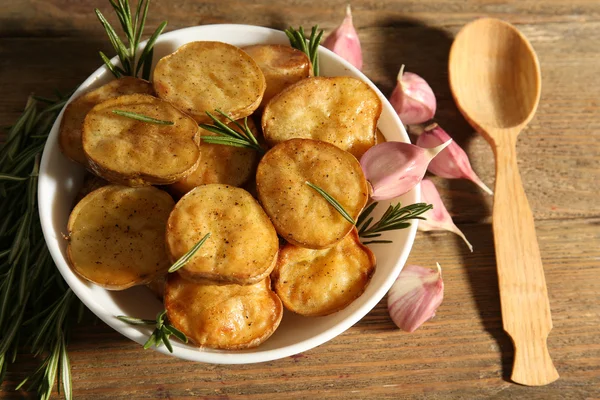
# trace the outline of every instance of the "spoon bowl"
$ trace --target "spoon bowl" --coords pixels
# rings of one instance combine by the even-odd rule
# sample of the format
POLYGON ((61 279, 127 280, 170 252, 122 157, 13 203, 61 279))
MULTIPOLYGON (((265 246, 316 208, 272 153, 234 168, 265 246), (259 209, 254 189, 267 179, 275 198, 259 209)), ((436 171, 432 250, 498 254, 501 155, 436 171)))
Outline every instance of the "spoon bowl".
POLYGON ((526 385, 545 385, 557 379, 558 375, 547 349, 547 338, 552 326, 549 303, 541 257, 537 241, 533 216, 525 194, 518 170, 516 147, 517 136, 534 115, 540 98, 541 86, 541 76, 539 63, 532 46, 518 30, 507 22, 490 18, 483 18, 466 25, 458 34, 450 50, 449 69, 450 86, 459 110, 476 130, 485 137, 492 146, 496 160, 496 176, 493 215, 493 227, 501 305, 504 330, 510 335, 515 349, 514 364, 511 379, 515 382, 526 385))
POLYGON ((537 108, 541 91, 541 76, 539 62, 531 45, 521 33, 508 23, 497 19, 484 18, 475 21, 463 28, 457 36, 450 54, 450 79, 454 96, 462 112, 469 116, 470 122, 485 132, 491 129, 498 130, 515 130, 524 126, 531 120, 537 108))

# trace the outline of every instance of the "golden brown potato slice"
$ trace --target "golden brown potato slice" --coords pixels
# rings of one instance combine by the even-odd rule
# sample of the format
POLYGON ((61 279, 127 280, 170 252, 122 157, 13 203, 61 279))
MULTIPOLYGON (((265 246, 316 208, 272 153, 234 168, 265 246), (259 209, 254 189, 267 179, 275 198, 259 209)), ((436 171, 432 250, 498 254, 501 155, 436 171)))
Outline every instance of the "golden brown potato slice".
POLYGON ((368 200, 368 186, 358 161, 351 154, 325 142, 306 139, 292 139, 275 146, 263 158, 259 164, 256 177, 257 188, 260 201, 279 234, 288 241, 299 246, 316 249, 330 247, 344 238, 351 230, 353 225, 342 217, 317 191, 307 185, 307 181, 323 189, 338 201, 355 221, 368 200))
POLYGON ((84 94, 75 99, 67 105, 62 118, 59 133, 59 146, 64 155, 72 160, 87 166, 87 161, 82 144, 82 128, 85 116, 96 105, 111 98, 117 97, 122 95, 138 93, 152 95, 154 94, 154 90, 151 84, 147 81, 132 77, 125 77, 112 81, 90 92, 84 94))
POLYGON ((359 159, 376 142, 376 125, 382 110, 382 103, 376 93, 365 83, 355 78, 347 77, 315 77, 300 81, 282 92, 271 100, 265 108, 262 118, 262 127, 266 141, 272 146, 292 138, 305 138, 325 141, 351 153, 359 159))
POLYGON ((167 229, 167 249, 173 263, 186 253, 202 238, 207 234, 211 235, 191 259, 179 272, 187 280, 208 280, 241 284, 253 284, 265 278, 272 270, 276 261, 278 249, 278 237, 271 222, 258 203, 249 193, 242 189, 220 184, 210 184, 197 187, 180 199, 169 218, 167 229))
POLYGON ((148 95, 134 94, 110 99, 94 107, 85 118, 83 130, 83 147, 89 162, 90 168, 98 175, 110 182, 132 186, 139 186, 155 184, 169 184, 180 180, 196 168, 200 157, 200 151, 198 143, 199 128, 194 120, 181 112, 167 102, 148 95), (160 120, 172 122, 172 126, 145 122, 114 114, 114 110, 132 112, 160 120))
MULTIPOLYGON (((218 144, 202 143, 200 147, 200 161, 198 167, 192 172, 181 180, 171 185, 170 188, 175 194, 181 196, 198 186, 204 184, 219 183, 234 186, 243 186, 254 175, 258 160, 258 154, 254 149, 236 147, 218 144)), ((256 138, 260 136, 256 125, 252 119, 248 118, 248 126, 256 138)), ((217 134, 200 128, 200 136, 217 136, 217 134)), ((238 127, 231 123, 229 126, 239 132, 242 131, 238 127)), ((244 120, 237 121, 243 126, 244 120)))
POLYGON ((182 332, 197 346, 219 349, 243 349, 256 347, 270 337, 279 325, 282 317, 283 309, 280 299, 272 290, 269 277, 251 285, 240 286, 235 284, 221 285, 202 284, 191 282, 176 273, 168 275, 164 301, 170 323, 182 332))
POLYGON ((271 276, 274 283, 274 289, 287 309, 296 313, 307 316, 322 316, 336 312, 346 307, 361 295, 370 281, 375 269, 376 261, 374 254, 360 242, 356 228, 354 228, 351 233, 333 247, 321 250, 311 250, 288 244, 281 249, 276 267, 271 276))
POLYGON ((118 290, 148 283, 160 275, 166 274, 170 264, 164 245, 166 226, 169 215, 174 205, 172 198, 165 192, 153 187, 134 188, 117 185, 108 185, 94 191, 81 200, 71 213, 68 223, 68 260, 73 270, 82 277, 107 289, 118 290))
POLYGON ((299 81, 313 75, 313 70, 308 56, 304 53, 287 45, 253 45, 242 49, 251 56, 261 69, 265 77, 266 83, 266 89, 261 103, 260 108, 264 108, 267 102, 286 88, 299 81))
POLYGON ((266 85, 264 76, 257 64, 250 56, 237 47, 222 42, 200 41, 186 44, 173 53, 161 59, 156 65, 153 76, 154 87, 159 97, 170 102, 181 110, 190 115, 200 123, 211 122, 205 111, 214 113, 215 109, 221 110, 234 119, 242 118, 251 114, 260 105, 266 85))

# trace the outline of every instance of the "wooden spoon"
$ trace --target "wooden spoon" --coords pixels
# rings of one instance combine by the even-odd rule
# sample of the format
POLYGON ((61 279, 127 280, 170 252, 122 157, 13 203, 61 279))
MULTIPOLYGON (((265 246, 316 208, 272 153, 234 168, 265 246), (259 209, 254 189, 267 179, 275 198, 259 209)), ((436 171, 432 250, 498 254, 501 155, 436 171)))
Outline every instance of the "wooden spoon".
POLYGON ((524 191, 518 170, 516 148, 517 135, 533 117, 539 101, 541 89, 541 74, 538 60, 532 46, 518 30, 507 22, 490 18, 483 18, 470 23, 459 32, 451 48, 449 60, 449 77, 451 90, 458 107, 466 119, 492 146, 496 160, 496 177, 493 213, 493 227, 504 330, 511 336, 515 350, 513 371, 511 378, 514 382, 526 385, 543 385, 553 382, 559 377, 550 357, 547 347, 547 337, 552 327, 549 303, 543 268, 535 230, 533 216, 524 191))

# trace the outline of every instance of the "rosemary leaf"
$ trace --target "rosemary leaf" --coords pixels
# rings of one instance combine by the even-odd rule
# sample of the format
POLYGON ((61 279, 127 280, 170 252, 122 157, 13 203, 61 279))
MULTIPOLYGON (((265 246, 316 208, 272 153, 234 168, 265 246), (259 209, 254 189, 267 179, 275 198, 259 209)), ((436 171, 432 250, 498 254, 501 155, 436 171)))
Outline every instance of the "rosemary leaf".
POLYGON ((314 76, 319 76, 319 63, 318 50, 323 34, 323 30, 318 31, 318 25, 312 27, 311 32, 311 36, 307 40, 303 27, 301 26, 296 30, 290 26, 285 32, 288 37, 291 46, 305 53, 308 57, 313 67, 313 72, 314 76))
POLYGON ((157 322, 156 321, 136 318, 131 317, 122 315, 118 315, 120 316, 116 316, 116 318, 122 321, 132 325, 153 325, 157 322))
POLYGON ((176 271, 184 266, 193 256, 204 243, 210 236, 212 234, 208 233, 198 242, 185 254, 181 257, 169 268, 168 272, 171 273, 176 271))
POLYGON ((188 339, 186 335, 182 332, 176 328, 171 325, 165 325, 164 328, 168 333, 174 336, 182 342, 184 343, 188 343, 188 339))
POLYGON ((146 349, 150 348, 150 347, 158 345, 157 344, 157 332, 160 332, 157 330, 155 330, 150 336, 146 342, 144 343, 143 348, 146 349))
POLYGON ((257 151, 261 154, 264 154, 264 150, 260 145, 252 132, 249 128, 247 122, 247 118, 244 119, 244 124, 243 126, 222 111, 217 109, 216 111, 239 128, 241 132, 236 131, 224 123, 207 110, 206 114, 213 120, 213 125, 205 124, 198 125, 203 129, 207 130, 218 135, 219 136, 202 136, 201 140, 207 143, 227 145, 237 147, 244 147, 253 149, 257 151))
POLYGON ((168 334, 165 333, 164 330, 159 330, 162 341, 165 345, 171 354, 172 352, 173 354, 173 348, 171 343, 170 342, 168 334))
POLYGON ((215 144, 226 145, 234 147, 247 148, 255 148, 249 144, 245 140, 225 137, 205 136, 201 136, 201 141, 211 144, 215 144))
POLYGON ((348 213, 339 202, 324 190, 318 186, 308 181, 304 183, 316 191, 336 209, 341 216, 353 225, 355 225, 355 221, 348 213))
POLYGON ((364 245, 373 244, 388 244, 393 242, 390 240, 374 240, 372 241, 363 242, 364 245))
POLYGON ((109 70, 117 79, 122 77, 122 75, 125 75, 125 71, 113 65, 108 57, 101 51, 100 50, 99 54, 105 65, 109 70))
MULTIPOLYGON (((148 72, 152 63, 152 59, 153 49, 155 43, 159 35, 163 32, 167 25, 167 21, 163 21, 148 40, 146 45, 141 55, 136 68, 135 75, 137 75, 141 67, 141 65, 148 66, 148 72)), ((144 78, 149 80, 149 76, 144 78)))
POLYGON ((160 125, 174 125, 174 121, 169 121, 157 119, 141 114, 133 112, 122 110, 112 110, 113 113, 121 116, 144 122, 149 123, 160 125))
MULTIPOLYGON (((362 223, 359 229, 359 236, 362 238, 373 238, 381 236, 381 232, 387 232, 385 231, 404 229, 410 226, 410 220, 419 219, 423 219, 422 214, 434 207, 431 204, 421 203, 412 204, 404 207, 402 207, 400 202, 395 205, 390 204, 378 222, 372 223, 373 219, 372 217, 362 223)), ((359 221, 364 221, 372 212, 378 203, 376 202, 365 209, 359 218, 359 221)), ((387 243, 387 241, 378 240, 364 243, 387 243)))
POLYGON ((60 363, 62 375, 63 390, 64 394, 65 400, 70 400, 74 397, 72 395, 71 380, 71 369, 70 360, 67 351, 65 342, 64 337, 62 337, 61 344, 60 363))
POLYGON ((359 216, 356 223, 357 229, 361 230, 360 229, 360 227, 368 216, 370 215, 377 205, 378 204, 377 202, 373 202, 373 203, 366 207, 359 216))

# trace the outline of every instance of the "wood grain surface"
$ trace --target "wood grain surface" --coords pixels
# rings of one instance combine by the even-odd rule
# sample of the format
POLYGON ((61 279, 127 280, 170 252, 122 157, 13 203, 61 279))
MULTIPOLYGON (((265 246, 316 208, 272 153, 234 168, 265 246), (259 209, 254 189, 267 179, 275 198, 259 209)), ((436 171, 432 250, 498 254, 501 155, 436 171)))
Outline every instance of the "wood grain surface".
MULTIPOLYGON (((547 342, 561 379, 547 386, 528 388, 509 382, 513 356, 512 343, 502 329, 491 221, 491 199, 470 182, 433 178, 450 212, 475 248, 470 254, 460 239, 449 233, 418 234, 408 263, 428 266, 442 264, 446 297, 435 318, 411 335, 398 331, 387 314, 385 299, 356 325, 327 344, 296 356, 262 364, 238 366, 206 365, 179 360, 142 348, 100 322, 78 325, 70 342, 75 399, 154 398, 252 398, 302 398, 377 399, 385 398, 446 399, 600 399, 600 180, 600 2, 591 0, 559 1, 533 1, 442 0, 424 1, 365 0, 352 2, 354 19, 363 47, 366 73, 386 95, 391 93, 400 64, 428 79, 438 98, 437 120, 470 155, 473 167, 488 186, 493 187, 494 165, 492 152, 485 140, 476 135, 457 110, 448 88, 447 61, 452 38, 464 24, 481 15, 502 18, 516 25, 529 38, 539 57, 542 71, 542 97, 536 116, 517 140, 517 150, 522 180, 535 219, 554 325, 547 342)), ((0 13, 0 126, 10 125, 20 113, 29 94, 49 95, 56 89, 67 93, 99 66, 98 49, 113 54, 92 9, 96 7, 109 14, 107 0, 1 0, 0 13)), ((318 24, 329 33, 343 18, 346 1, 285 0, 244 2, 235 0, 157 0, 152 3, 147 32, 164 19, 170 21, 167 30, 209 23, 244 23, 278 28, 318 24)), ((25 353, 18 364, 12 366, 0 394, 1 398, 23 398, 29 395, 12 389, 37 363, 25 353)))

